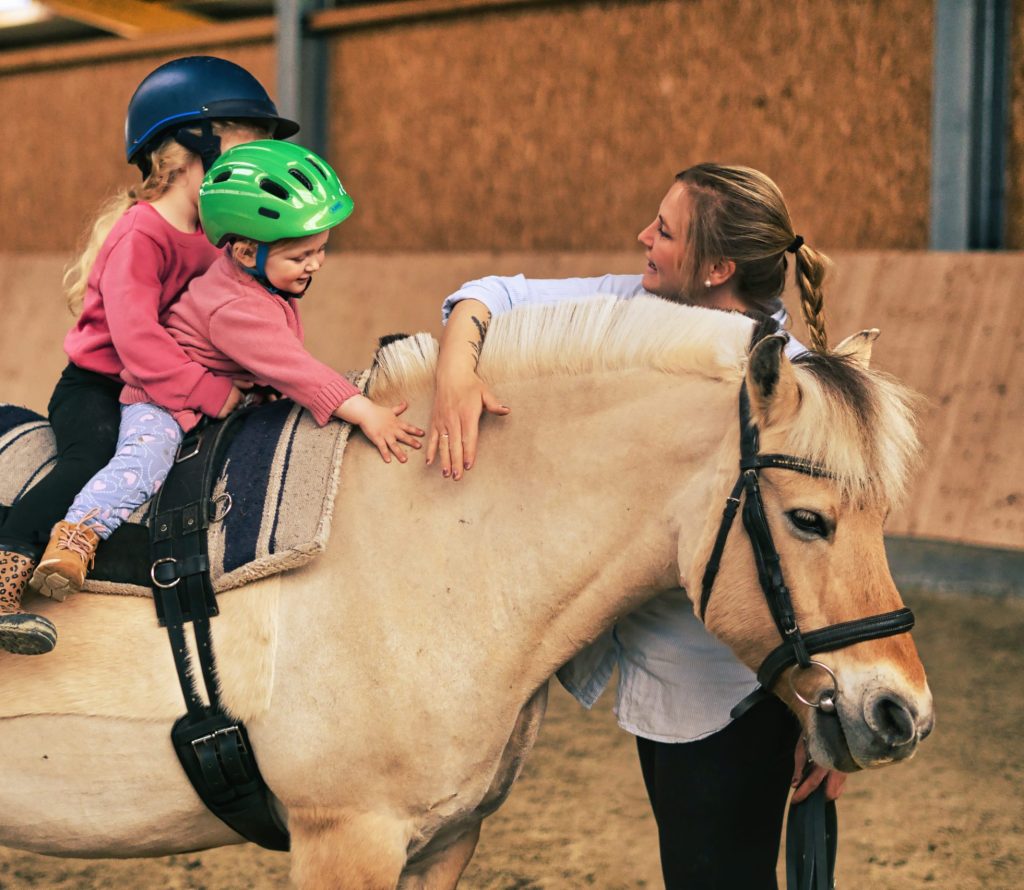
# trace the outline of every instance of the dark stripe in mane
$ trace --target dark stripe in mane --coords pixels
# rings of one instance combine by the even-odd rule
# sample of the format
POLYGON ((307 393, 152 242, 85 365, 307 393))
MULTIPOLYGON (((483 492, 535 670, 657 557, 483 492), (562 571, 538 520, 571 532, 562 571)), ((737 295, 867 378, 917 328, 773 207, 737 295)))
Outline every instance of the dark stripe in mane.
POLYGON ((810 372, 823 388, 848 407, 857 418, 862 429, 870 430, 877 418, 878 410, 875 393, 868 375, 857 361, 847 356, 833 353, 824 354, 810 351, 801 354, 793 359, 793 364, 810 372))

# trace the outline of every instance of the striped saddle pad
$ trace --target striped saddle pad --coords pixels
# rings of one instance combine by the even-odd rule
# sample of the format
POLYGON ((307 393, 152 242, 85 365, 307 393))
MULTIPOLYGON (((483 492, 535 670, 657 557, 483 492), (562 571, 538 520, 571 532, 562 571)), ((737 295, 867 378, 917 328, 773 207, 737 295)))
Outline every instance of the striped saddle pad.
MULTIPOLYGON (((213 586, 219 592, 307 563, 326 547, 343 454, 351 426, 333 421, 320 428, 308 412, 284 398, 251 411, 238 420, 239 430, 228 446, 214 493, 230 495, 231 508, 220 522, 210 523, 208 544, 213 586)), ((46 475, 55 462, 54 436, 46 420, 26 408, 0 404, 0 512, 4 513, 30 488, 46 475)), ((99 548, 85 591, 146 596, 151 594, 149 578, 148 507, 146 503, 99 548)))

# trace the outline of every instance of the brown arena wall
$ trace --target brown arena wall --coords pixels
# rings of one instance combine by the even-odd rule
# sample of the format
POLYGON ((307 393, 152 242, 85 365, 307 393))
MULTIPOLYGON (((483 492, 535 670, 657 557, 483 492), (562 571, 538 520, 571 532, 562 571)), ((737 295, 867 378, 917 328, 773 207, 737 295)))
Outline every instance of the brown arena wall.
MULTIPOLYGON (((774 176, 788 196, 796 226, 811 243, 833 248, 924 248, 927 242, 933 5, 919 0, 766 3, 761 0, 663 0, 491 3, 467 3, 453 14, 353 27, 354 6, 320 14, 313 21, 330 49, 329 155, 356 199, 356 213, 340 234, 350 248, 384 250, 608 250, 628 248, 678 169, 704 159, 750 164, 774 176)), ((275 82, 270 20, 237 38, 235 25, 156 42, 103 41, 95 51, 56 49, 0 53, 0 113, 8 136, 0 176, 0 238, 5 250, 70 250, 101 199, 132 178, 122 160, 123 116, 130 93, 143 75, 168 58, 195 51, 220 54, 250 67, 273 93, 275 82)), ((454 3, 377 4, 376 10, 453 7, 454 3)))
MULTIPOLYGON (((1018 441, 1024 425, 1024 323, 1018 308, 1018 295, 1024 292, 1024 255, 862 251, 835 253, 836 267, 828 298, 829 327, 834 341, 869 326, 883 330, 874 350, 874 365, 895 375, 926 397, 920 413, 925 452, 924 470, 915 477, 906 507, 891 516, 888 529, 891 534, 1018 550, 1024 543, 1024 452, 1018 441)), ((309 349, 339 370, 366 366, 380 334, 425 330, 438 335, 440 300, 464 281, 487 274, 526 274, 537 278, 636 271, 640 252, 576 253, 338 253, 320 274, 303 307, 309 349)), ((59 290, 62 255, 0 254, 0 290, 5 322, 0 329, 0 378, 3 382, 2 398, 42 412, 65 359, 59 344, 72 319, 64 309, 59 290)), ((801 323, 795 324, 794 334, 805 340, 801 323)))

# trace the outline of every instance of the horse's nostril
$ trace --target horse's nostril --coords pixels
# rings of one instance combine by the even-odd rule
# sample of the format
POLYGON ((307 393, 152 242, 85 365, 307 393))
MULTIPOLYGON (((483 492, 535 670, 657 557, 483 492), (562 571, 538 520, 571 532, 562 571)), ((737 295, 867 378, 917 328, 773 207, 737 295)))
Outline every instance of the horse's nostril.
POLYGON ((934 728, 934 716, 932 715, 926 719, 923 726, 919 727, 918 732, 918 739, 919 741, 923 740, 929 736, 934 728))
POLYGON ((883 695, 877 698, 870 707, 867 717, 869 724, 890 747, 899 747, 913 742, 918 735, 913 715, 905 704, 895 697, 883 695))

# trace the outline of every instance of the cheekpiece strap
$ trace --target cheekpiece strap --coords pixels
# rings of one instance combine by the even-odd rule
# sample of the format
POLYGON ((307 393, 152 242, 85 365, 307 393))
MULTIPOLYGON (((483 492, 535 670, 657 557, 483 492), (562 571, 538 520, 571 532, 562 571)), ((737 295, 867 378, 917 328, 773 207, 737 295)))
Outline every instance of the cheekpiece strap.
POLYGON ((702 589, 700 607, 701 620, 704 620, 706 611, 720 564, 726 541, 740 503, 739 498, 743 485, 742 474, 737 480, 726 502, 718 532, 702 578, 702 589))

